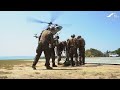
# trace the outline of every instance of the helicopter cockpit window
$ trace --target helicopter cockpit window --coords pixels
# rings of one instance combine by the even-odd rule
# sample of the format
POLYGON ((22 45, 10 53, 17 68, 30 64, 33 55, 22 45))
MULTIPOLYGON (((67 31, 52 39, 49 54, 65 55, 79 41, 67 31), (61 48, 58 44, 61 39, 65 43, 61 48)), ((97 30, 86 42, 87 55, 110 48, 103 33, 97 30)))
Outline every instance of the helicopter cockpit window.
POLYGON ((62 26, 56 26, 57 31, 58 30, 61 30, 62 28, 62 26))

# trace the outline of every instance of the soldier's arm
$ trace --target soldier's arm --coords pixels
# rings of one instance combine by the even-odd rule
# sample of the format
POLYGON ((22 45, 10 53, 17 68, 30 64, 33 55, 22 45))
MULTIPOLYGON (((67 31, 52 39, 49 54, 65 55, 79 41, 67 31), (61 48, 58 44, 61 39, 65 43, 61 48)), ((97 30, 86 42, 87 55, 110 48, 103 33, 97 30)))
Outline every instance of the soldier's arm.
POLYGON ((62 43, 64 53, 66 50, 65 42, 64 44, 62 43))
POLYGON ((63 50, 66 51, 65 45, 64 47, 63 45, 63 50))
POLYGON ((38 40, 38 44, 39 43, 41 36, 42 32, 38 38, 37 36, 38 40))
POLYGON ((38 42, 39 41, 40 41, 41 36, 40 34, 38 42))
POLYGON ((67 45, 69 45, 69 39, 67 39, 67 45))
POLYGON ((53 34, 51 32, 50 34, 50 43, 53 44, 54 42, 53 34))
POLYGON ((44 30, 40 33, 39 40, 40 41, 41 36, 44 30))
POLYGON ((70 42, 69 38, 68 40, 67 38, 67 50, 69 50, 70 42))
POLYGON ((86 44, 84 39, 83 38, 84 46, 86 45, 86 44))
POLYGON ((78 46, 77 39, 75 37, 75 44, 77 48, 78 46))

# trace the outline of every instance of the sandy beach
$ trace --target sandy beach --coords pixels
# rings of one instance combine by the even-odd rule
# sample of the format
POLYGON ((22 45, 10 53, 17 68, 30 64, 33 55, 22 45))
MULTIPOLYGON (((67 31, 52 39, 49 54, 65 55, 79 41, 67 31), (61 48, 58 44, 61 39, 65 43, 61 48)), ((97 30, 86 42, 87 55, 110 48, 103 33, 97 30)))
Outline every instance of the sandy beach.
POLYGON ((37 69, 38 70, 33 70, 31 67, 33 60, 0 60, 0 79, 120 79, 120 65, 110 65, 94 64, 88 64, 81 66, 77 66, 73 67, 69 66, 70 67, 64 67, 61 65, 60 65, 57 67, 53 67, 53 70, 47 70, 44 65, 44 60, 39 60, 39 61, 36 67, 37 69))

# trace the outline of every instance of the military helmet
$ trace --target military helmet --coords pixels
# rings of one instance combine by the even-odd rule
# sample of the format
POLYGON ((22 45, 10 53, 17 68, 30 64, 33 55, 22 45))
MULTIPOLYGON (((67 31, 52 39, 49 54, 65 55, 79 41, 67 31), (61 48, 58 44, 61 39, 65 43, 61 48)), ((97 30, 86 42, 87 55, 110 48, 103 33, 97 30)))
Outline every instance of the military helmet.
POLYGON ((81 36, 78 36, 77 39, 81 38, 81 36))
POLYGON ((59 39, 59 36, 54 37, 58 39, 59 39))
POLYGON ((75 36, 75 34, 71 35, 72 38, 76 37, 75 36))

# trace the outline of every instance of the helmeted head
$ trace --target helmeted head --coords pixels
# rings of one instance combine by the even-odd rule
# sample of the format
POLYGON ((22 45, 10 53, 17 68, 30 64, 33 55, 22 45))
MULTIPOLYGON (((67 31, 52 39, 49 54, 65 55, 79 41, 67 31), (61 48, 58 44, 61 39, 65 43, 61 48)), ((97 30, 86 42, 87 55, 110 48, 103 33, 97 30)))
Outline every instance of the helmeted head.
POLYGON ((75 36, 75 34, 71 35, 72 38, 76 37, 75 36))
POLYGON ((59 39, 59 36, 56 36, 57 39, 59 39))
POLYGON ((65 45, 66 45, 67 42, 66 41, 62 41, 62 44, 65 45))
POLYGON ((81 36, 78 36, 77 39, 81 38, 81 36))

